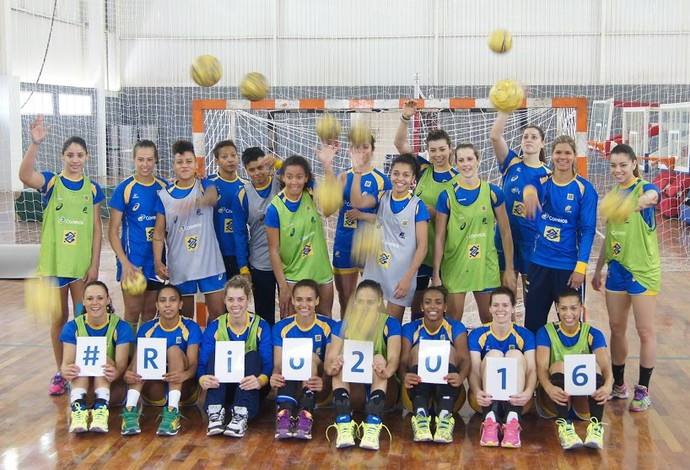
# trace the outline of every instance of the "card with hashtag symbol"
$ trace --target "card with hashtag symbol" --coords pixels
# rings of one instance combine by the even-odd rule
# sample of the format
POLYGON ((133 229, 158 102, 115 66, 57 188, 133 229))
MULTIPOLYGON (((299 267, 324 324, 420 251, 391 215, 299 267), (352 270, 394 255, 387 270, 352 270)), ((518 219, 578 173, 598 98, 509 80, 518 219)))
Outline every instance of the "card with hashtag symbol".
POLYGON ((103 366, 106 366, 107 350, 107 341, 106 337, 77 337, 75 364, 80 368, 79 376, 95 377, 104 375, 103 366))

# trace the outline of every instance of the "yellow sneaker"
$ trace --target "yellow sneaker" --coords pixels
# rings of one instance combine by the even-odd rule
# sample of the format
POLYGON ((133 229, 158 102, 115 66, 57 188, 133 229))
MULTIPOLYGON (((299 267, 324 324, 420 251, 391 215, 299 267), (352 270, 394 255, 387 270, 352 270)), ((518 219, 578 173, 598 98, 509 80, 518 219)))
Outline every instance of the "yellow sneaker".
POLYGON ((558 426, 558 432, 562 448, 566 450, 582 447, 583 443, 579 436, 577 434, 573 423, 564 419, 560 418, 555 421, 558 426))
POLYGON ((453 433, 455 421, 453 416, 450 414, 442 418, 436 418, 436 429, 433 440, 438 443, 453 443, 453 433))
POLYGON ((92 418, 90 426, 88 431, 103 433, 107 433, 109 429, 108 428, 109 409, 105 406, 103 406, 98 408, 91 410, 91 414, 92 418))
POLYGON ((590 423, 587 428, 586 438, 584 444, 586 446, 592 448, 599 449, 603 449, 603 439, 604 431, 603 427, 604 423, 601 423, 596 417, 590 418, 590 423))
POLYGON ((432 441, 433 437, 430 428, 430 417, 419 414, 412 415, 411 421, 413 433, 413 440, 416 442, 425 442, 432 441))
POLYGON ((352 420, 349 421, 337 422, 329 426, 326 430, 326 436, 329 443, 330 439, 328 433, 331 428, 335 428, 337 432, 336 443, 336 448, 345 448, 355 446, 355 435, 356 423, 352 420))
POLYGON ((88 431, 88 426, 89 410, 82 408, 80 403, 75 403, 71 412, 70 417, 70 422, 69 433, 82 433, 88 431))

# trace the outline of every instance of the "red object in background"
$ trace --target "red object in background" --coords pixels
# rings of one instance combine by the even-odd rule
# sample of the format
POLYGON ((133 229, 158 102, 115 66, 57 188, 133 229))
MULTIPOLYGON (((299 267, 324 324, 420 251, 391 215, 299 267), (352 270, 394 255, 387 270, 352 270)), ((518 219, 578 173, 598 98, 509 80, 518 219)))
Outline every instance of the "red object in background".
POLYGON ((690 174, 678 173, 667 170, 662 170, 658 176, 652 181, 661 191, 661 200, 659 204, 659 209, 662 216, 669 218, 678 218, 680 213, 680 207, 684 202, 687 196, 687 191, 690 186, 690 174))

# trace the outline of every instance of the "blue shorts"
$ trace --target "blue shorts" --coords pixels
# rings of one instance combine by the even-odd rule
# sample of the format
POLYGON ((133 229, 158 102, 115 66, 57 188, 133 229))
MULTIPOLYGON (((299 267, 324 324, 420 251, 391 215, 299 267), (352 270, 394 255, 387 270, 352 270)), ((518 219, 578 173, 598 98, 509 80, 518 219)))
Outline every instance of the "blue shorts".
POLYGON ((351 258, 351 248, 348 247, 344 249, 334 246, 333 251, 333 273, 346 274, 359 271, 363 269, 363 266, 358 266, 351 258))
MULTIPOLYGON (((162 284, 161 280, 157 276, 155 272, 155 266, 147 266, 143 267, 137 266, 137 267, 141 268, 143 274, 147 280, 157 282, 162 284)), ((116 263, 116 281, 119 282, 121 281, 122 271, 122 266, 118 260, 116 263)))
POLYGON ((631 273, 617 261, 611 261, 608 265, 607 276, 605 284, 606 291, 617 293, 626 293, 630 295, 656 295, 657 292, 649 290, 636 281, 631 273))
POLYGON ((59 276, 55 278, 57 282, 57 287, 60 288, 67 286, 72 283, 81 280, 81 278, 60 277, 59 276))
POLYGON ((197 290, 202 293, 205 294, 211 293, 223 290, 227 281, 227 277, 225 271, 223 273, 198 280, 193 280, 181 283, 177 286, 183 296, 196 294, 197 290))
MULTIPOLYGON (((514 270, 523 275, 527 275, 529 270, 531 253, 532 255, 534 248, 534 244, 514 244, 513 249, 514 250, 513 259, 514 270)), ((497 251, 500 271, 505 271, 505 258, 502 249, 497 246, 497 251)))

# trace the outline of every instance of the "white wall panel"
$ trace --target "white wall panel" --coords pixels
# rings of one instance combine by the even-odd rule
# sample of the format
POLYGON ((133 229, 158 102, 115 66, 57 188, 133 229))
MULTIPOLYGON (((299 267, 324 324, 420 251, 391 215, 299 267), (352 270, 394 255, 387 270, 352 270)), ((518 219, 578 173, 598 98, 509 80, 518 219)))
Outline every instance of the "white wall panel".
POLYGON ((301 85, 318 85, 355 86, 414 85, 414 74, 419 73, 423 84, 430 79, 432 66, 430 53, 431 43, 430 39, 383 39, 335 40, 290 40, 282 41, 278 60, 281 84, 294 86, 301 85))
MULTIPOLYGON (((470 84, 489 85, 501 78, 514 77, 528 84, 577 85, 617 83, 637 83, 686 84, 690 82, 690 2, 683 0, 463 0, 74 0, 60 2, 42 82, 88 86, 89 65, 84 53, 86 8, 96 1, 109 1, 111 31, 108 40, 109 87, 192 85, 187 72, 193 58, 206 52, 218 56, 224 67, 223 85, 234 85, 248 71, 259 71, 268 76, 273 86, 364 85, 411 85, 414 74, 419 73, 420 85, 470 84), (498 27, 507 28, 514 35, 514 47, 508 54, 494 55, 486 46, 487 33, 498 27)), ((53 0, 11 0, 15 49, 13 69, 26 83, 34 81, 40 67, 52 11, 53 0)))
POLYGON ((147 40, 145 41, 122 41, 120 45, 120 64, 122 68, 122 86, 191 86, 195 85, 190 77, 189 68, 195 57, 201 54, 210 54, 216 56, 223 64, 223 74, 219 85, 236 86, 243 75, 252 70, 267 72, 271 67, 271 43, 266 41, 252 41, 249 45, 239 41, 195 41, 191 42, 164 40, 147 40))
MULTIPOLYGON (((84 32, 82 27, 63 22, 55 22, 50 47, 41 78, 42 83, 79 86, 90 86, 92 81, 87 75, 84 65, 83 46, 84 32)), ((42 64, 44 53, 49 32, 50 20, 43 18, 29 15, 19 12, 15 12, 14 42, 15 46, 13 72, 24 82, 35 82, 42 64)))
POLYGON ((119 33, 122 38, 216 38, 220 40, 224 38, 240 38, 270 36, 273 30, 274 0, 122 0, 118 9, 118 25, 119 33))
POLYGON ((289 0, 278 0, 280 11, 278 26, 281 37, 301 38, 320 37, 349 38, 419 36, 428 36, 433 34, 433 17, 430 11, 434 2, 429 0, 360 0, 340 1, 306 0, 297 1, 289 0))

